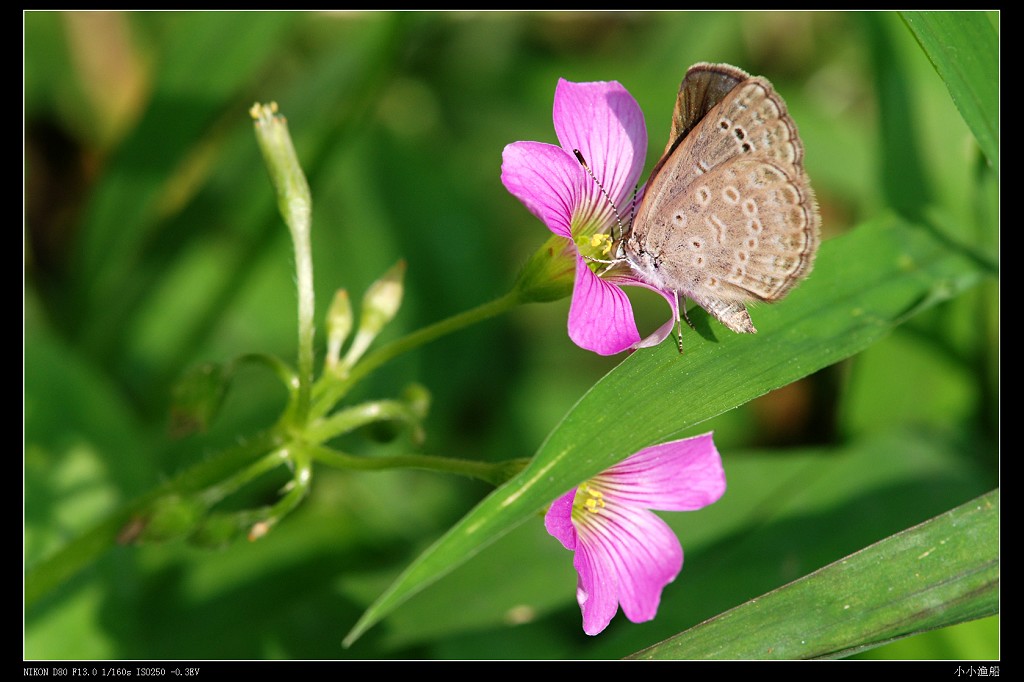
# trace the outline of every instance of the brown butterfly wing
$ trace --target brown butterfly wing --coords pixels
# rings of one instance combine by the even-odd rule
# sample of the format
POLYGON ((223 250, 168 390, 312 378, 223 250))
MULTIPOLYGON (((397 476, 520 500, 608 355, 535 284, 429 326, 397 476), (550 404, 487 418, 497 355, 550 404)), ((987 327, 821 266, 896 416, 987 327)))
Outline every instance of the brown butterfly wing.
POLYGON ((803 147, 783 102, 765 78, 748 78, 736 83, 745 73, 728 65, 697 65, 688 72, 677 101, 672 130, 683 130, 653 173, 626 244, 627 258, 656 285, 674 289, 699 304, 729 328, 738 332, 755 332, 745 307, 747 300, 777 301, 809 272, 819 240, 819 220, 814 196, 803 168, 803 147))
POLYGON ((750 78, 746 72, 730 65, 724 64, 699 63, 689 68, 681 84, 673 114, 672 127, 666 152, 695 127, 707 114, 710 110, 725 98, 736 86, 750 78))

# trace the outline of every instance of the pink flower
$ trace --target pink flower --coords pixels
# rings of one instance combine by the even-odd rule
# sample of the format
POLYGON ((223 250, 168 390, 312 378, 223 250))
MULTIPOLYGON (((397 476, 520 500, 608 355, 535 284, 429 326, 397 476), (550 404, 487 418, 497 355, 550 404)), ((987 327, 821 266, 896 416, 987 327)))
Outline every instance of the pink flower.
POLYGON ((606 270, 608 266, 588 260, 583 255, 608 260, 615 256, 607 250, 613 226, 620 231, 629 224, 634 191, 646 160, 647 136, 642 112, 633 97, 617 82, 573 83, 560 78, 555 92, 553 118, 559 146, 537 142, 520 141, 507 145, 503 152, 502 183, 555 234, 571 240, 576 259, 576 273, 568 323, 568 335, 580 347, 608 356, 628 349, 657 345, 671 332, 677 309, 675 294, 657 289, 634 276, 628 268, 614 267, 601 277, 591 269, 606 270), (661 293, 673 308, 671 320, 641 342, 630 303, 619 285, 643 286, 661 293), (594 177, 587 172, 574 152, 578 150, 594 177))
POLYGON ((584 632, 594 636, 605 629, 620 605, 628 619, 638 623, 654 619, 663 588, 675 579, 682 567, 683 553, 680 543, 668 525, 649 510, 694 511, 717 501, 724 494, 726 483, 721 458, 709 434, 649 447, 622 461, 562 496, 552 504, 545 518, 546 529, 568 549, 575 551, 574 566, 578 573, 577 599, 582 611, 584 632))

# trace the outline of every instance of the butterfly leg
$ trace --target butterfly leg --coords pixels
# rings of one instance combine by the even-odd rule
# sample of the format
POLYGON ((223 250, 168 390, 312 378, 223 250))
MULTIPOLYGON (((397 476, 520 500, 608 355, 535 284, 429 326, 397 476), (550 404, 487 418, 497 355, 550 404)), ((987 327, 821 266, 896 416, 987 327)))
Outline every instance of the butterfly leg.
POLYGON ((676 318, 676 328, 677 332, 676 337, 679 353, 683 354, 682 337, 682 320, 685 320, 688 326, 696 332, 696 328, 689 318, 685 307, 686 297, 680 297, 679 292, 674 292, 676 299, 676 307, 677 311, 676 318))
MULTIPOLYGON (((678 351, 681 355, 683 353, 682 336, 682 324, 681 317, 686 317, 685 306, 685 297, 680 298, 678 292, 673 292, 676 300, 676 328, 677 332, 676 336, 678 351)), ((687 322, 692 327, 688 318, 687 317, 687 322)))

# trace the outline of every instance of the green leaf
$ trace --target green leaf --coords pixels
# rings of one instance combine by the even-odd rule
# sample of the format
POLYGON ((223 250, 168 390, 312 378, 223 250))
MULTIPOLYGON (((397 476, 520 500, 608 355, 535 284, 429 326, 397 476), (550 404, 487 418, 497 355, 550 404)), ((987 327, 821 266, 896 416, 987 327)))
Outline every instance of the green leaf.
POLYGON ((579 482, 649 445, 678 437, 703 421, 863 350, 912 315, 973 286, 989 268, 928 230, 895 218, 885 218, 823 245, 812 277, 780 305, 755 309, 752 316, 760 331, 755 335, 736 335, 711 325, 702 310, 691 316, 701 340, 690 334, 684 338, 685 352, 681 357, 671 343, 636 352, 597 383, 561 421, 523 472, 490 495, 421 556, 398 579, 363 616, 344 641, 348 644, 400 603, 476 553, 579 482))
POLYGON ((983 12, 902 12, 902 17, 946 85, 955 104, 977 140, 982 151, 993 166, 998 166, 999 89, 998 32, 987 14, 983 12))
POLYGON ((789 659, 838 658, 918 632, 950 625, 998 613, 999 581, 998 541, 999 495, 998 488, 929 521, 885 539, 790 584, 729 611, 633 656, 639 659, 789 659), (871 641, 864 642, 864 633, 870 633, 871 641))

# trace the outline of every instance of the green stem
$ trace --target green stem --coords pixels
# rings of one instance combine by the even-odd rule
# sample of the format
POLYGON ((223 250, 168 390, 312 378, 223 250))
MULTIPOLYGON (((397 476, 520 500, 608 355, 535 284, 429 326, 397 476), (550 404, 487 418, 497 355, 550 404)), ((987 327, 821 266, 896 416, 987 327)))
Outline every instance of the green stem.
POLYGON ((341 411, 332 415, 328 418, 311 423, 305 432, 305 441, 312 443, 322 443, 344 433, 348 433, 362 426, 372 423, 389 420, 400 421, 410 424, 416 424, 416 416, 406 403, 392 400, 383 400, 364 403, 341 411))
POLYGON ((309 186, 298 159, 284 117, 279 115, 276 103, 263 105, 256 103, 249 112, 254 120, 254 131, 277 197, 278 209, 290 231, 294 246, 297 276, 298 302, 298 398, 294 415, 294 425, 303 426, 309 410, 313 371, 314 299, 312 261, 310 243, 311 209, 312 204, 309 186))
POLYGON ((233 359, 230 364, 228 374, 233 375, 240 365, 256 365, 268 368, 280 379, 282 383, 290 392, 294 392, 297 382, 295 370, 276 356, 262 353, 245 353, 233 359))
POLYGON ((282 455, 280 450, 275 450, 238 472, 204 490, 199 497, 207 507, 211 507, 253 480, 285 463, 286 459, 282 455))
POLYGON ((511 309, 523 301, 519 291, 515 289, 499 298, 416 331, 368 354, 346 374, 340 377, 326 372, 318 383, 310 415, 311 418, 318 418, 328 413, 353 385, 377 368, 398 356, 443 336, 489 318, 494 317, 511 309))
POLYGON ((324 446, 313 446, 308 449, 315 460, 327 465, 343 469, 368 471, 407 468, 426 470, 459 475, 482 480, 496 486, 501 484, 523 469, 530 460, 526 458, 493 463, 423 455, 405 455, 374 457, 358 457, 339 452, 324 446))
POLYGON ((315 310, 312 261, 310 243, 308 217, 307 212, 305 229, 292 229, 296 262, 298 298, 298 399, 295 417, 297 424, 304 424, 310 408, 314 358, 313 344, 315 328, 314 316, 315 310))

